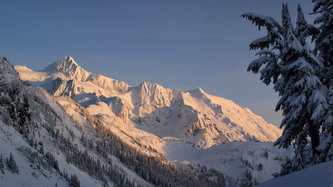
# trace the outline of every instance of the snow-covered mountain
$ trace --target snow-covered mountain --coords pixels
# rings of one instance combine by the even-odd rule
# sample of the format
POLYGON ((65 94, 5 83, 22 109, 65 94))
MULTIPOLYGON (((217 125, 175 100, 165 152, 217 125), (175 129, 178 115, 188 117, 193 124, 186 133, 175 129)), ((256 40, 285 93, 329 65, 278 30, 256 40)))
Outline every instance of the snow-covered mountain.
POLYGON ((263 141, 275 141, 281 134, 281 130, 275 126, 266 122, 263 118, 255 114, 249 109, 240 107, 232 101, 205 93, 202 89, 198 88, 187 92, 182 92, 178 90, 165 88, 157 84, 153 84, 146 82, 141 83, 139 86, 131 87, 126 83, 97 74, 90 73, 78 65, 72 57, 65 57, 63 60, 53 63, 41 71, 34 71, 26 67, 16 66, 15 68, 19 73, 21 79, 37 86, 43 87, 51 94, 55 96, 68 96, 90 111, 93 115, 102 119, 108 122, 112 121, 125 123, 127 125, 156 135, 165 139, 172 139, 190 142, 202 148, 206 148, 223 143, 235 141, 246 141, 250 140, 263 141))
POLYGON ((126 143, 112 132, 109 127, 96 118, 90 115, 88 111, 68 97, 52 97, 43 88, 24 86, 19 78, 18 74, 5 58, 0 58, 0 186, 156 186, 211 186, 224 184, 223 174, 208 172, 204 172, 205 176, 196 176, 177 169, 162 155, 150 148, 143 147, 141 152, 126 143), (209 180, 210 175, 217 177, 221 175, 220 180, 209 180))
POLYGON ((166 186, 236 186, 257 184, 272 178, 272 173, 279 172, 281 163, 289 156, 288 150, 282 151, 273 146, 272 142, 264 141, 273 141, 282 133, 275 126, 268 124, 260 117, 228 100, 208 94, 199 88, 186 92, 165 88, 159 85, 145 82, 136 87, 132 87, 123 82, 100 75, 90 73, 82 68, 70 57, 66 57, 62 60, 52 64, 41 71, 35 71, 23 66, 12 67, 3 57, 0 61, 0 138, 0 153, 4 159, 10 158, 10 152, 15 159, 20 172, 16 173, 7 167, 1 175, 1 158, 0 161, 0 183, 9 186, 43 184, 50 186, 81 183, 90 186, 112 185, 131 186, 149 186, 153 185, 166 186), (23 180, 12 180, 18 175, 23 180))

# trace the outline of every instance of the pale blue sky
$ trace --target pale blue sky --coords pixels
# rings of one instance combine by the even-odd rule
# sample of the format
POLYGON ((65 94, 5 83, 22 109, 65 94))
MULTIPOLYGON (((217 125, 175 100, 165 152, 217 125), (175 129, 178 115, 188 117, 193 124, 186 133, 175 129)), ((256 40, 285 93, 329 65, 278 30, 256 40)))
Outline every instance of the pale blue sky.
POLYGON ((256 113, 263 116, 267 121, 277 124, 281 121, 281 115, 273 111, 278 98, 271 87, 266 87, 260 82, 259 77, 246 71, 247 66, 254 58, 254 52, 249 52, 248 44, 265 33, 256 31, 258 29, 246 20, 239 16, 244 12, 254 12, 271 16, 280 21, 281 4, 287 1, 294 21, 297 3, 301 4, 305 13, 309 13, 312 7, 311 0, 302 1, 290 0, 166 0, 107 0, 87 1, 83 0, 31 1, 21 1, 14 0, 6 2, 0 1, 0 24, 0 48, 1 56, 6 56, 14 65, 25 65, 35 70, 42 69, 49 64, 66 56, 72 56, 81 66, 89 71, 124 81, 133 86, 137 85, 143 81, 160 84, 165 87, 178 89, 184 91, 200 87, 208 93, 230 99, 243 107, 247 107, 256 113))

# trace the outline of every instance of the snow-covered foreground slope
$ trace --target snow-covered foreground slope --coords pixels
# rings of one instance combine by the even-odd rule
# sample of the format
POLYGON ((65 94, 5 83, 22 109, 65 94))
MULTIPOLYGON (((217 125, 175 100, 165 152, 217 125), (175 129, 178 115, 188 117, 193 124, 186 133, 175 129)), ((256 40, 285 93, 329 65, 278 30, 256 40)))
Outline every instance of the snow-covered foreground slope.
MULTIPOLYGON (((11 153, 18 167, 18 173, 13 173, 7 169, 6 170, 7 166, 3 166, 2 171, 4 172, 0 172, 0 180, 1 186, 54 186, 56 183, 59 186, 67 186, 68 182, 58 173, 52 172, 53 171, 42 167, 41 168, 37 168, 36 164, 32 164, 25 155, 21 152, 22 148, 31 147, 23 139, 20 135, 14 128, 9 126, 5 124, 0 120, 0 146, 1 148, 0 153, 2 160, 2 164, 5 164, 5 160, 9 158, 11 153)), ((93 186, 95 185, 89 181, 84 181, 93 186)))
POLYGON ((306 187, 329 187, 333 186, 333 161, 329 161, 331 162, 327 162, 316 165, 310 167, 297 172, 292 173, 281 177, 275 178, 264 183, 258 186, 261 187, 281 187, 283 186, 288 187, 286 186, 295 187, 299 186, 306 187))
POLYGON ((275 141, 281 134, 281 130, 275 126, 264 121, 261 117, 254 114, 249 109, 240 107, 231 101, 223 98, 210 95, 206 93, 200 88, 185 92, 177 90, 165 88, 159 85, 145 82, 136 87, 131 87, 123 82, 88 72, 78 65, 72 57, 65 57, 63 60, 53 63, 41 71, 34 71, 22 66, 15 66, 21 79, 30 83, 44 88, 53 95, 58 96, 62 95, 69 96, 81 105, 91 111, 93 115, 103 118, 107 121, 121 122, 125 124, 154 134, 164 138, 171 138, 193 143, 202 148, 206 148, 226 142, 255 140, 260 141, 275 141))
MULTIPOLYGON (((200 181, 207 182, 212 185, 218 183, 221 187, 225 182, 228 186, 241 185, 252 185, 272 178, 272 173, 279 171, 281 162, 288 153, 280 151, 272 146, 268 141, 274 141, 282 132, 273 125, 269 124, 246 108, 242 108, 229 100, 208 94, 199 88, 186 92, 165 88, 159 85, 145 82, 136 87, 131 87, 123 82, 88 72, 81 67, 70 57, 66 57, 62 60, 52 64, 41 71, 34 71, 26 67, 16 66, 15 68, 19 73, 20 78, 32 85, 42 87, 55 97, 49 97, 49 103, 56 103, 51 105, 70 117, 71 122, 76 129, 71 134, 81 138, 75 142, 86 147, 86 142, 93 142, 93 148, 100 151, 99 142, 110 135, 96 131, 96 123, 112 134, 112 141, 122 141, 121 147, 129 146, 126 150, 132 153, 121 151, 115 155, 107 153, 106 160, 110 157, 113 163, 118 160, 122 161, 116 166, 124 169, 120 171, 126 172, 127 180, 137 184, 145 184, 143 180, 155 181, 154 174, 161 174, 153 169, 147 174, 135 166, 131 166, 134 161, 123 159, 134 154, 142 155, 138 159, 154 158, 155 162, 166 164, 169 169, 169 161, 186 171, 188 176, 195 174, 200 181)), ((182 175, 183 170, 179 173, 175 170, 172 175, 176 178, 182 175)), ((101 156, 96 154, 93 158, 98 158, 101 156)), ((185 181, 189 178, 183 177, 185 181)), ((158 168, 162 166, 153 166, 158 168)))

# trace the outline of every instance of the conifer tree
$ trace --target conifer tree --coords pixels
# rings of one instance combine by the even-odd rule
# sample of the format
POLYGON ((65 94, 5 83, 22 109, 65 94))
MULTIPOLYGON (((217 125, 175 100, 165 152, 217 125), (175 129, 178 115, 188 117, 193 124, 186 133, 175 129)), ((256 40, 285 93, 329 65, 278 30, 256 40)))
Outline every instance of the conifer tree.
POLYGON ((319 28, 320 32, 317 38, 316 39, 316 48, 319 52, 318 56, 320 57, 324 64, 326 68, 325 77, 324 76, 325 83, 328 82, 326 83, 332 84, 333 74, 333 45, 332 47, 333 39, 333 1, 331 0, 313 0, 315 3, 313 10, 315 14, 319 15, 320 16, 315 19, 315 24, 319 24, 319 28))
POLYGON ((0 156, 0 171, 3 175, 4 173, 4 164, 2 154, 0 156))
POLYGON ((322 62, 324 66, 321 78, 322 81, 328 89, 327 95, 328 109, 324 117, 323 121, 323 140, 320 146, 321 155, 323 160, 331 160, 333 156, 333 151, 329 151, 333 148, 333 44, 333 0, 312 0, 315 4, 313 9, 314 13, 319 16, 315 20, 315 24, 319 24, 319 34, 315 41, 315 48, 318 52, 318 57, 322 62))
POLYGON ((7 158, 6 163, 8 170, 9 170, 13 173, 15 173, 19 174, 19 170, 15 160, 11 152, 9 158, 7 158))
POLYGON ((275 91, 279 94, 280 98, 275 110, 282 110, 284 118, 281 123, 280 127, 284 129, 282 136, 275 143, 281 147, 289 147, 294 140, 297 151, 296 154, 302 154, 303 146, 306 146, 307 136, 311 136, 312 153, 314 155, 318 154, 317 148, 319 144, 319 133, 320 123, 317 123, 325 112, 326 102, 326 98, 322 91, 323 86, 316 73, 321 70, 321 65, 314 53, 306 42, 307 37, 316 36, 317 32, 314 26, 307 24, 305 20, 300 5, 298 8, 298 17, 295 29, 292 23, 287 4, 283 4, 282 9, 282 25, 272 18, 253 13, 247 13, 242 15, 260 28, 265 27, 268 33, 265 37, 256 40, 250 44, 250 50, 261 50, 256 54, 260 57, 249 64, 248 71, 261 74, 260 79, 267 85, 273 83, 275 91))
POLYGON ((71 175, 70 180, 70 186, 73 187, 80 187, 80 182, 76 175, 74 174, 75 175, 71 175))

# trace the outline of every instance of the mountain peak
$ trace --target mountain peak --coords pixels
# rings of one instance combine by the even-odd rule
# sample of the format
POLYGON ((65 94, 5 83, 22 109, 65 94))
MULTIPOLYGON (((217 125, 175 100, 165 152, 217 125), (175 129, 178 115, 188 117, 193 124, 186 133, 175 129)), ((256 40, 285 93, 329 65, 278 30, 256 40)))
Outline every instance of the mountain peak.
POLYGON ((200 88, 198 88, 188 91, 187 92, 194 96, 199 96, 199 97, 206 94, 206 93, 203 89, 199 87, 200 88))
POLYGON ((71 79, 77 79, 83 81, 85 81, 90 74, 90 73, 85 70, 80 66, 77 63, 74 59, 74 58, 70 56, 66 56, 60 61, 55 62, 44 69, 45 72, 51 73, 60 72, 64 74, 67 77, 71 79))
POLYGON ((73 64, 78 65, 74 59, 74 58, 70 56, 67 56, 63 58, 61 62, 65 62, 67 64, 73 64))
POLYGON ((194 90, 197 90, 199 92, 204 94, 206 92, 201 88, 199 87, 194 90))
POLYGON ((81 68, 74 59, 74 58, 70 56, 67 56, 65 57, 60 61, 54 63, 53 65, 56 65, 55 69, 56 68, 58 70, 65 70, 74 69, 81 68))

